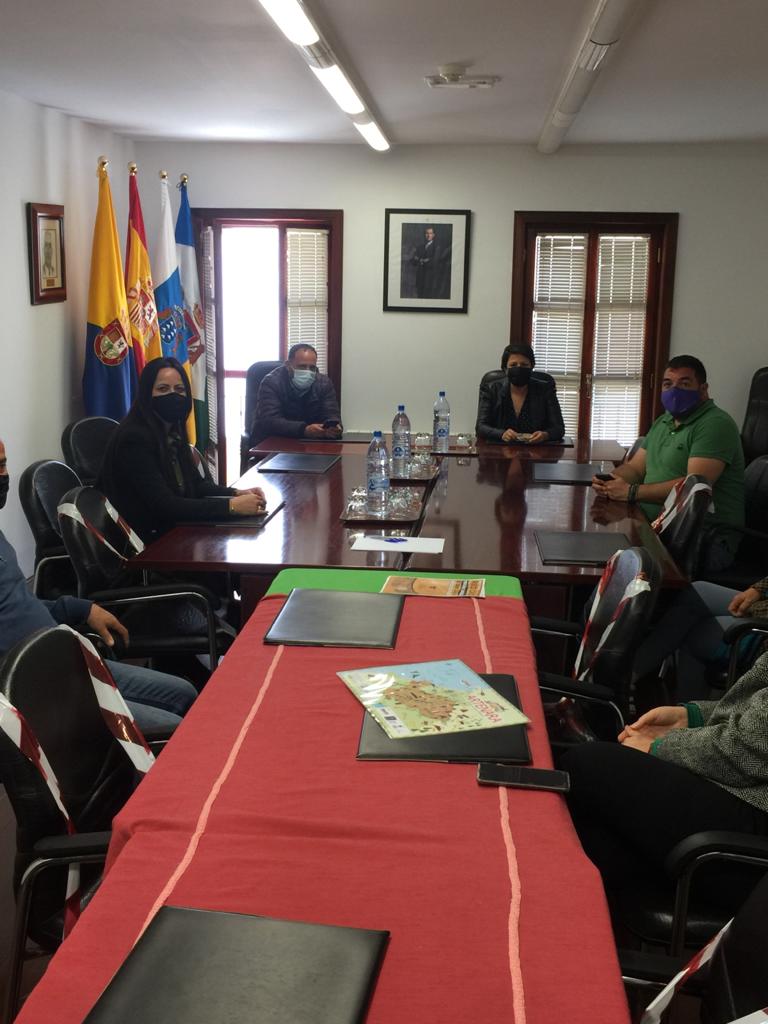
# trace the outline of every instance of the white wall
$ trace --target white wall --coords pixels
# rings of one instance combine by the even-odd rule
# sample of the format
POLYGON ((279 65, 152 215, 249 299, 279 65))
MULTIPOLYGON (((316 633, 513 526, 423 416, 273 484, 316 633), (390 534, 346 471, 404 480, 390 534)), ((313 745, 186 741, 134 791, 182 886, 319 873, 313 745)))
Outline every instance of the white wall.
MULTIPOLYGON (((768 362, 767 334, 760 297, 768 284, 768 205, 766 201, 768 146, 676 146, 568 147, 546 158, 527 146, 402 147, 382 156, 360 146, 295 146, 137 143, 135 152, 145 178, 164 167, 173 179, 187 172, 192 206, 341 208, 344 212, 344 255, 342 408, 345 424, 354 429, 389 425, 397 402, 405 401, 415 427, 431 423, 431 405, 438 387, 447 388, 456 429, 474 424, 478 378, 496 364, 509 334, 513 218, 515 210, 679 211, 680 219, 671 352, 699 354, 709 369, 712 396, 741 422, 747 388, 754 369, 768 362), (473 222, 468 315, 382 312, 384 208, 471 209, 473 222)), ((144 200, 149 238, 154 238, 156 209, 144 200)))
MULTIPOLYGON (((46 457, 61 458, 59 439, 64 425, 82 411, 80 387, 85 333, 90 248, 97 194, 96 158, 103 152, 113 160, 112 169, 120 168, 119 178, 127 179, 126 167, 132 146, 104 129, 99 129, 0 91, 0 136, 4 139, 0 193, 0 221, 3 227, 3 243, 0 247, 0 288, 2 372, 0 376, 0 436, 7 446, 12 483, 6 511, 0 514, 0 526, 16 548, 24 571, 31 574, 34 544, 18 501, 17 484, 20 473, 31 462, 46 457), (27 254, 26 202, 65 205, 65 243, 68 297, 64 303, 31 306, 27 254)), ((113 187, 119 223, 124 224, 127 210, 127 180, 113 187)))

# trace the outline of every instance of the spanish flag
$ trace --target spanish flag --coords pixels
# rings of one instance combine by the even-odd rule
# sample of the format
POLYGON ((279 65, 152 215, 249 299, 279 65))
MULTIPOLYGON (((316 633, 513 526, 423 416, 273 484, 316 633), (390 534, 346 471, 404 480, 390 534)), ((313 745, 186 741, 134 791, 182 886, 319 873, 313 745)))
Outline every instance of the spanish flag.
POLYGON ((137 182, 137 165, 132 162, 129 166, 129 215, 125 266, 126 272, 125 281, 134 357, 139 375, 147 361, 162 355, 160 339, 160 333, 142 211, 137 182))
POLYGON ((118 236, 107 169, 109 161, 100 157, 98 169, 99 193, 92 248, 83 388, 85 408, 88 415, 99 415, 121 420, 131 405, 137 382, 136 368, 132 352, 131 331, 118 236))

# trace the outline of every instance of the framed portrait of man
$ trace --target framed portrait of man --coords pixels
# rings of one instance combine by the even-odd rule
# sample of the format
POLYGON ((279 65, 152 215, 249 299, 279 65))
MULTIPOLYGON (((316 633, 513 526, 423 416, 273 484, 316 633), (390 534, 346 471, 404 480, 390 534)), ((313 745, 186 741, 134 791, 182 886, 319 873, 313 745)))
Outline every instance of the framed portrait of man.
POLYGON ((445 210, 385 209, 384 291, 383 311, 467 313, 470 236, 471 211, 445 210))
POLYGON ((31 304, 38 304, 64 301, 66 297, 66 278, 64 236, 64 206, 29 202, 27 206, 28 222, 28 240, 31 304))

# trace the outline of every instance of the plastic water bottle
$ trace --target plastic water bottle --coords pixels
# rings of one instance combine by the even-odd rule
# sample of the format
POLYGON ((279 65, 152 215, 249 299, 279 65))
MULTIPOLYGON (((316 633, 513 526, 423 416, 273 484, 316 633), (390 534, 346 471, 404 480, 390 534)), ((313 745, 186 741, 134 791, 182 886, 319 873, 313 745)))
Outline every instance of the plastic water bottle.
POLYGON ((445 395, 445 391, 440 391, 437 400, 434 405, 433 428, 433 449, 437 452, 447 452, 449 448, 450 418, 450 407, 445 395))
POLYGON ((392 423, 392 475, 396 477, 405 477, 407 470, 407 465, 411 451, 411 444, 410 421, 405 412, 405 406, 401 404, 392 423))
POLYGON ((368 514, 383 517, 387 503, 387 497, 390 483, 389 478, 389 461, 386 443, 382 436, 382 432, 377 430, 373 432, 373 437, 367 452, 367 483, 366 510, 368 514))

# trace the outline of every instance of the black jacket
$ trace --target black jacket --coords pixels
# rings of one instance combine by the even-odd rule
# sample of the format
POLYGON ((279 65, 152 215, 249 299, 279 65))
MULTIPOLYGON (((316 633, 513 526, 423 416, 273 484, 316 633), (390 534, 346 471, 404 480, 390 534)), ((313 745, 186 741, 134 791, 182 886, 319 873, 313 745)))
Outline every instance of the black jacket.
POLYGON ((259 389, 250 440, 253 445, 272 435, 294 437, 302 437, 307 424, 331 421, 341 424, 339 406, 333 385, 329 377, 319 373, 311 388, 301 396, 291 384, 291 374, 288 365, 284 364, 268 374, 263 380, 259 389))
POLYGON ((187 445, 179 440, 176 444, 177 457, 183 480, 183 487, 171 469, 160 443, 149 429, 135 423, 123 422, 115 432, 107 450, 98 485, 128 523, 146 543, 182 522, 228 519, 230 515, 228 498, 236 493, 234 489, 218 486, 200 476, 193 464, 187 445))
MULTIPOLYGON (((564 437, 565 429, 561 411, 553 382, 539 380, 532 378, 529 383, 524 410, 527 414, 531 433, 540 430, 547 432, 549 440, 559 441, 564 437)), ((509 392, 509 384, 506 376, 480 387, 476 428, 477 438, 500 441, 505 430, 511 427, 516 430, 514 422, 504 422, 505 397, 509 392)))

